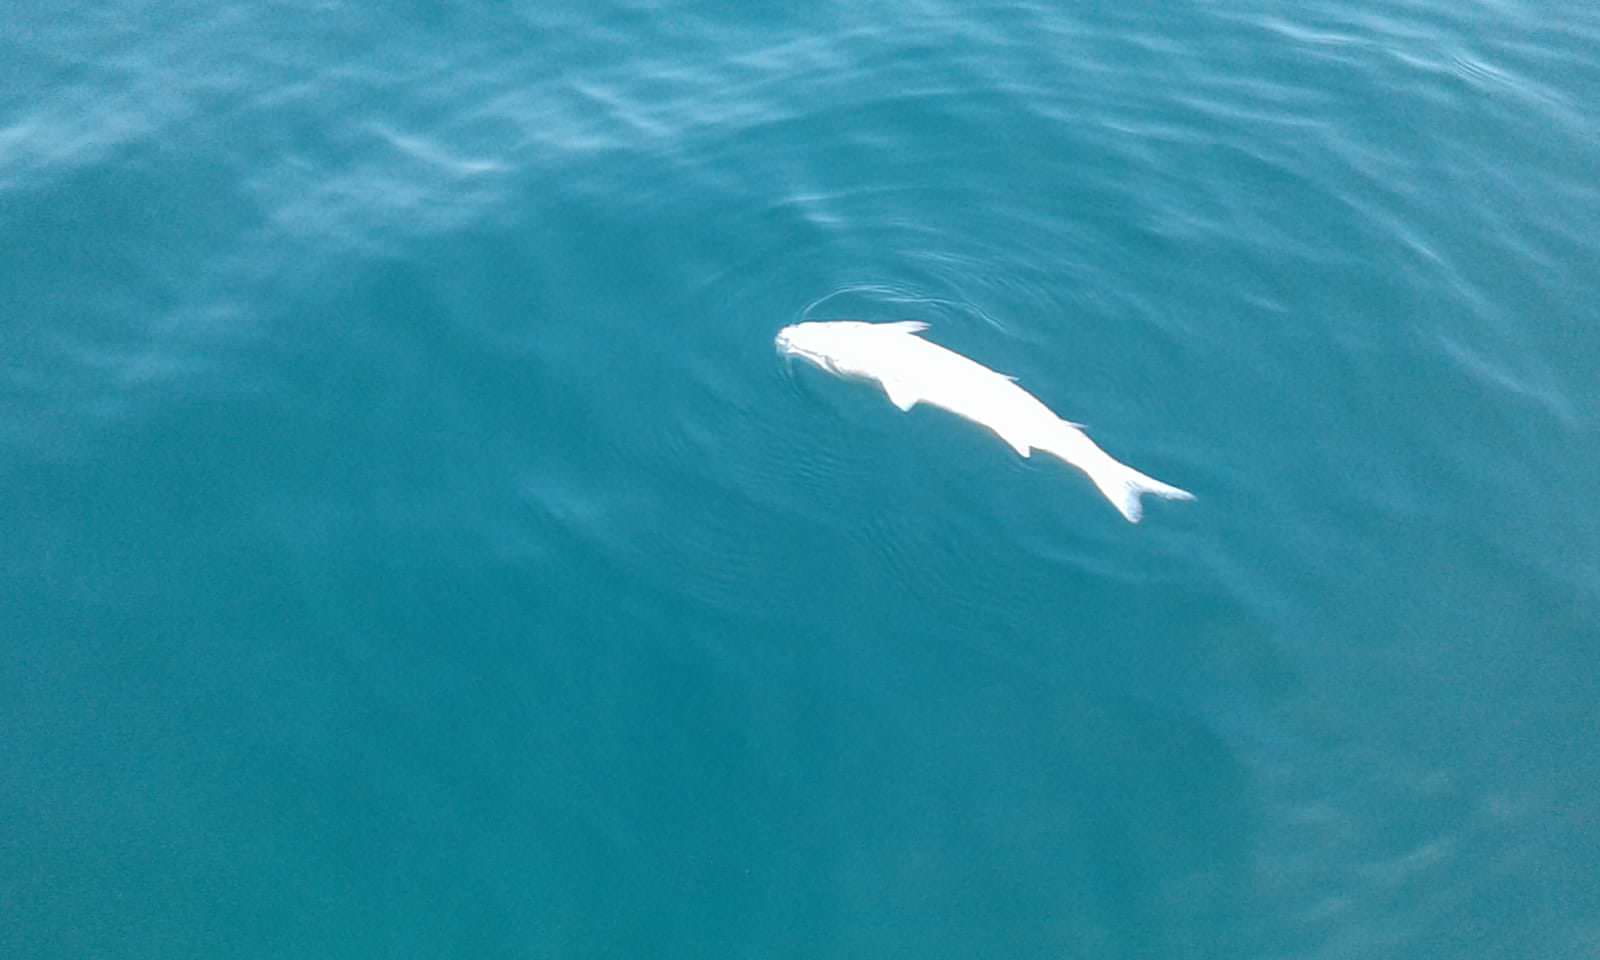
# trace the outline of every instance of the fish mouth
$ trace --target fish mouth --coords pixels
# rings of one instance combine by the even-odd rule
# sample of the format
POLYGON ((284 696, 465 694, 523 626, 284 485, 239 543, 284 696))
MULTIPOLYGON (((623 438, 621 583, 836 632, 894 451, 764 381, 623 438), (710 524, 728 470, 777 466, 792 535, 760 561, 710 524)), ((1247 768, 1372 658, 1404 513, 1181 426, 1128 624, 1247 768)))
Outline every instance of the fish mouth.
POLYGON ((793 370, 793 360, 797 357, 830 372, 838 372, 831 358, 826 355, 795 343, 792 337, 793 327, 785 327, 779 331, 775 338, 775 347, 784 356, 789 369, 793 370))
POLYGON ((774 345, 778 354, 782 357, 787 374, 793 376, 794 359, 795 353, 790 340, 789 328, 785 327, 779 330, 774 340, 774 345))
POLYGON ((799 356, 810 359, 806 351, 794 343, 792 336, 792 327, 786 327, 779 330, 774 341, 775 348, 789 361, 792 367, 792 361, 795 356, 799 356))

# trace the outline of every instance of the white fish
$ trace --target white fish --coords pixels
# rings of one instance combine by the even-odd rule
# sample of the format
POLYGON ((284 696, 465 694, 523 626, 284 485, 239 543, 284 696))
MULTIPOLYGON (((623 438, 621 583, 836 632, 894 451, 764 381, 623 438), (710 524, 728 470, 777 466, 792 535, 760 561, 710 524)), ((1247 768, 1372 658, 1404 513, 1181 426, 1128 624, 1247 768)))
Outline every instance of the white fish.
POLYGON ((1141 495, 1147 493, 1173 500, 1193 500, 1191 493, 1156 480, 1112 458, 1084 434, 1079 425, 1062 419, 1009 377, 916 335, 928 327, 919 320, 877 324, 857 321, 802 322, 779 330, 775 344, 785 354, 799 356, 839 376, 878 381, 894 405, 906 412, 919 402, 942 408, 989 428, 1025 458, 1035 449, 1048 452, 1083 471, 1129 522, 1138 522, 1142 514, 1141 495))

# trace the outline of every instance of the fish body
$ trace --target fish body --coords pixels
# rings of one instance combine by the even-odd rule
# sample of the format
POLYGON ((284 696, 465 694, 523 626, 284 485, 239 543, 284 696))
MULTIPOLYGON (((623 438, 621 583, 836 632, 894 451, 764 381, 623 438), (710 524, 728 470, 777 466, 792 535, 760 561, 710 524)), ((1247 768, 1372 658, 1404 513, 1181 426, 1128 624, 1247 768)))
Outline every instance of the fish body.
POLYGON ((897 409, 908 411, 919 402, 942 408, 990 429, 1024 458, 1038 448, 1083 471, 1128 521, 1137 523, 1142 515, 1141 496, 1146 493, 1173 500, 1193 500, 1193 494, 1150 477, 1112 458, 1089 438, 1077 424, 1062 419, 1012 378, 919 336, 928 326, 921 322, 872 323, 857 321, 815 321, 786 326, 777 333, 776 345, 783 353, 801 358, 839 376, 878 382, 897 409))

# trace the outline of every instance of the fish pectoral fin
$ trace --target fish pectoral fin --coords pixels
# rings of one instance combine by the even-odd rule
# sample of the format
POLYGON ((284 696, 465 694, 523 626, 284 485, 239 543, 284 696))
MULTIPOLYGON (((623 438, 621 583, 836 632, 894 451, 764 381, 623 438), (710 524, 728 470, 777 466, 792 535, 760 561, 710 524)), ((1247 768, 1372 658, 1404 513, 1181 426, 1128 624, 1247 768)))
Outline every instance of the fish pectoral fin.
POLYGON ((890 380, 883 380, 882 385, 890 401, 903 412, 909 411, 920 399, 918 392, 908 385, 890 380))
POLYGON ((1031 456, 1031 444, 1024 438, 1016 434, 1007 432, 995 427, 990 428, 1022 457, 1027 458, 1031 456))

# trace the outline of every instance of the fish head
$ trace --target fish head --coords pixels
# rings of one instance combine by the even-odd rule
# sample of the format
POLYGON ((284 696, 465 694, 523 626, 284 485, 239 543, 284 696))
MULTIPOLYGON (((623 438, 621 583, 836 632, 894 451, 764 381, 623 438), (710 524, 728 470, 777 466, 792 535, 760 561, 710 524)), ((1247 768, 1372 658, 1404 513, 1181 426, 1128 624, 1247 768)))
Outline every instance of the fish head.
POLYGON ((809 321, 783 327, 776 336, 775 345, 780 352, 790 357, 799 357, 833 373, 847 372, 855 366, 851 361, 861 350, 863 336, 871 331, 873 324, 855 321, 809 321))
POLYGON ((832 369, 831 355, 835 349, 828 328, 830 324, 818 322, 803 322, 783 327, 777 332, 775 343, 778 351, 787 357, 799 357, 826 369, 832 369))

